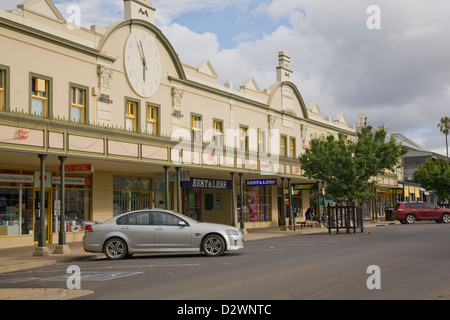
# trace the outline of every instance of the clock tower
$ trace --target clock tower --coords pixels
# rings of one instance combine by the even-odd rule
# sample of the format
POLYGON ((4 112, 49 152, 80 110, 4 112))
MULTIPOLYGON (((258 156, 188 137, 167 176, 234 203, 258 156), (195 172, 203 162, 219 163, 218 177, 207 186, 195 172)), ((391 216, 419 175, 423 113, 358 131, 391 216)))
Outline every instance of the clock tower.
POLYGON ((152 6, 151 2, 148 0, 124 0, 124 20, 136 19, 140 19, 149 22, 154 25, 155 23, 155 10, 152 6))

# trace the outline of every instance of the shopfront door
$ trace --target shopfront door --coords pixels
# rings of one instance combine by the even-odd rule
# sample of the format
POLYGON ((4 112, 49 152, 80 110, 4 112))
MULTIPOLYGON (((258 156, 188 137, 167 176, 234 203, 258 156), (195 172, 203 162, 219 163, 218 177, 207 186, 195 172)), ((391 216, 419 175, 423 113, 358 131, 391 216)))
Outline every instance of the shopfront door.
POLYGON ((140 209, 150 209, 153 207, 152 204, 152 196, 151 192, 141 192, 140 197, 140 209))
POLYGON ((51 228, 52 219, 51 218, 51 211, 52 213, 51 203, 52 203, 50 198, 51 192, 48 190, 45 191, 45 202, 44 207, 40 202, 40 189, 35 189, 34 200, 34 215, 35 219, 34 228, 34 240, 37 244, 40 225, 40 217, 44 216, 45 222, 45 232, 47 236, 46 242, 49 243, 52 235, 51 228))

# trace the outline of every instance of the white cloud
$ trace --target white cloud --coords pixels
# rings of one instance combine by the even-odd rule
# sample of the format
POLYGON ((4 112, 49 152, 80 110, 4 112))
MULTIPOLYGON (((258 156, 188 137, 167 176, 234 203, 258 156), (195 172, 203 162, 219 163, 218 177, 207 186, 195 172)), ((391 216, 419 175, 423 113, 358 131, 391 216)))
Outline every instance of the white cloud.
POLYGON ((200 61, 210 59, 218 54, 219 43, 216 35, 208 32, 201 34, 196 33, 188 29, 187 27, 175 23, 169 26, 163 26, 161 29, 169 40, 175 45, 175 49, 180 56, 182 62, 193 66, 197 65, 200 61))
POLYGON ((153 0, 152 3, 153 7, 157 9, 156 22, 161 26, 166 26, 171 24, 174 19, 185 13, 192 12, 197 12, 220 11, 228 7, 233 6, 244 6, 252 0, 229 0, 225 1, 221 0, 173 0, 169 1, 165 0, 153 0))

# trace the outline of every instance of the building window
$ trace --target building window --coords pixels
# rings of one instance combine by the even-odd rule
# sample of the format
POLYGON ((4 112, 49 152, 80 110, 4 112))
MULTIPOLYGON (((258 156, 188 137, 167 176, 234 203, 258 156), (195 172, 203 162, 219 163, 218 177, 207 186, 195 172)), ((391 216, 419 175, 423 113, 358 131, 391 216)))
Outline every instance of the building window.
POLYGON ((86 90, 71 85, 70 92, 70 118, 72 122, 81 123, 85 124, 86 120, 86 90))
MULTIPOLYGON (((244 207, 243 217, 245 222, 253 222, 272 221, 272 194, 270 186, 248 186, 244 191, 244 204, 246 204, 244 207)), ((238 222, 240 222, 240 207, 237 211, 238 222)), ((238 204, 240 200, 240 192, 237 193, 238 204)))
POLYGON ((41 78, 36 77, 32 77, 31 92, 31 114, 42 117, 48 117, 49 113, 49 81, 41 78))
POLYGON ((221 146, 223 143, 223 122, 218 120, 215 120, 213 124, 214 128, 214 132, 213 141, 214 145, 219 146, 221 146))
POLYGON ((261 130, 259 130, 258 133, 258 150, 259 154, 266 154, 266 148, 265 135, 265 131, 261 130))
POLYGON ((151 135, 157 135, 158 133, 158 107, 152 106, 148 106, 147 109, 147 133, 151 135))
POLYGON ((247 151, 248 149, 248 136, 247 134, 248 128, 244 126, 240 126, 240 131, 239 129, 240 135, 240 141, 239 145, 240 149, 247 151))
POLYGON ((126 123, 125 123, 127 131, 136 132, 137 116, 137 102, 127 100, 126 103, 126 123))
POLYGON ((0 110, 5 110, 5 96, 6 78, 6 70, 0 69, 0 110))
POLYGON ((192 137, 192 141, 195 142, 202 142, 202 130, 201 117, 196 115, 193 115, 191 119, 192 137))
POLYGON ((280 139, 280 156, 282 156, 286 157, 287 155, 287 148, 286 150, 287 144, 287 140, 286 136, 281 136, 280 139))
POLYGON ((295 158, 295 138, 292 138, 292 136, 289 140, 289 157, 294 158, 295 158))
MULTIPOLYGON (((165 194, 164 177, 161 175, 153 180, 145 177, 136 177, 114 176, 113 179, 113 215, 116 216, 129 211, 150 209, 159 208, 165 208, 165 194)), ((170 183, 169 190, 169 204, 173 199, 173 183, 170 183)))

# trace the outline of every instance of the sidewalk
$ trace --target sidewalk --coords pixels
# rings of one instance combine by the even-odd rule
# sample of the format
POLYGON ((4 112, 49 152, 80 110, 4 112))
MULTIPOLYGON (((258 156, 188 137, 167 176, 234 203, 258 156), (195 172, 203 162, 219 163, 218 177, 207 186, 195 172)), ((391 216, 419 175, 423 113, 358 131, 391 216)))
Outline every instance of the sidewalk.
MULTIPOLYGON (((21 247, 17 248, 0 249, 0 274, 16 271, 32 269, 39 267, 55 265, 59 263, 66 263, 99 258, 105 258, 104 254, 88 253, 83 250, 82 242, 67 243, 71 253, 57 254, 52 253, 56 245, 52 244, 48 245, 50 254, 46 256, 33 256, 36 246, 21 247)), ((63 299, 70 299, 80 295, 85 295, 93 292, 80 292, 80 290, 46 289, 2 289, 0 286, 0 300, 45 300, 50 299, 54 300, 63 299)), ((244 240, 247 241, 288 236, 293 236, 316 233, 328 233, 327 227, 316 227, 312 228, 308 227, 301 229, 297 227, 295 231, 291 230, 284 231, 279 227, 256 229, 249 229, 244 236, 244 240)), ((394 223, 386 222, 377 223, 365 222, 364 228, 386 225, 394 223)))

